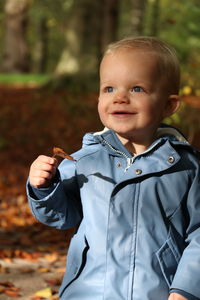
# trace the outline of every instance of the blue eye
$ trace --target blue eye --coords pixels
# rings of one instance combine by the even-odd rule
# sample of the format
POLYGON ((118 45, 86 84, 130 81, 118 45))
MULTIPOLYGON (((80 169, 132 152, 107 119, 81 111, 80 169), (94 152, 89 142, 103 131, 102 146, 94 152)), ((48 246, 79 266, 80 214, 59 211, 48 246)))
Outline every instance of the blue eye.
POLYGON ((114 91, 114 88, 109 86, 110 87, 106 87, 106 92, 110 93, 114 91))
POLYGON ((136 86, 132 88, 131 91, 139 93, 140 92, 144 92, 144 89, 143 88, 139 86, 136 86))

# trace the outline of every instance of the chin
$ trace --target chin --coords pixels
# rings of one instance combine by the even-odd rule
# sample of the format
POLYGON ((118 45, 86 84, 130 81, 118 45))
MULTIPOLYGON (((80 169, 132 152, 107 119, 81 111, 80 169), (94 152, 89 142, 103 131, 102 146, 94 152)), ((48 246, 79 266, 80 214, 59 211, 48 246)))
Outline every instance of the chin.
POLYGON ((116 131, 114 130, 119 137, 126 139, 128 139, 128 140, 133 138, 134 134, 133 132, 129 133, 131 132, 116 131))
POLYGON ((128 127, 123 128, 121 125, 117 126, 110 126, 105 124, 106 127, 114 131, 115 133, 124 138, 128 138, 128 139, 132 137, 138 133, 141 131, 139 130, 138 132, 138 129, 134 128, 126 128, 128 127))

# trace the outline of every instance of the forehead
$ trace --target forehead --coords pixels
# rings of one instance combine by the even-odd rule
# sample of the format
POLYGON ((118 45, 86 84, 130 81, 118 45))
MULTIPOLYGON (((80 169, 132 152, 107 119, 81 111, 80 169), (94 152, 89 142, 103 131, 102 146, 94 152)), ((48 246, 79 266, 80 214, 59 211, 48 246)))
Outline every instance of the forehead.
POLYGON ((154 52, 147 51, 139 49, 122 48, 124 49, 119 49, 106 53, 102 60, 100 67, 100 75, 103 76, 107 74, 111 74, 121 76, 125 73, 136 74, 136 73, 146 75, 150 73, 155 75, 158 71, 158 59, 154 52))
POLYGON ((121 63, 135 63, 140 62, 138 63, 147 62, 151 63, 150 65, 154 66, 158 64, 158 55, 155 54, 155 52, 139 49, 121 48, 123 49, 119 49, 112 51, 110 51, 104 55, 103 59, 102 59, 100 67, 104 66, 110 63, 110 64, 115 63, 116 63, 117 60, 119 65, 121 63))

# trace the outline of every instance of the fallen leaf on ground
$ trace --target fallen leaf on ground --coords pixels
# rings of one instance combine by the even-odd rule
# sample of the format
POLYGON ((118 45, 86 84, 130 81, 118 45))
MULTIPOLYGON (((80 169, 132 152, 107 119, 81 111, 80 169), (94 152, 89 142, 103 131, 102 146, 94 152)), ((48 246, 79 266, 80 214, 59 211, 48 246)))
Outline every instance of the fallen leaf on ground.
POLYGON ((20 273, 22 273, 26 274, 27 272, 27 274, 35 272, 35 270, 31 268, 20 268, 20 273))
POLYGON ((62 281, 61 278, 57 278, 53 279, 48 279, 44 280, 50 285, 55 286, 57 286, 55 285, 60 286, 62 281))
POLYGON ((0 285, 4 287, 10 288, 14 287, 14 284, 10 282, 6 281, 4 282, 0 282, 0 285))
POLYGON ((0 282, 0 293, 3 293, 10 297, 19 297, 21 296, 19 292, 20 292, 20 288, 15 287, 14 284, 8 281, 4 281, 6 282, 0 282))
POLYGON ((14 297, 20 297, 21 296, 19 292, 20 289, 16 288, 12 288, 10 289, 5 289, 4 292, 7 296, 12 297, 16 298, 14 297))
POLYGON ((51 253, 53 254, 48 254, 44 256, 46 260, 47 259, 49 262, 53 262, 57 260, 58 258, 58 254, 56 253, 51 253))
POLYGON ((52 296, 52 292, 51 288, 47 288, 40 290, 35 293, 35 296, 43 297, 44 298, 48 298, 52 296))
POLYGON ((36 268, 36 272, 41 273, 45 273, 50 272, 50 268, 45 267, 41 267, 37 269, 36 268))

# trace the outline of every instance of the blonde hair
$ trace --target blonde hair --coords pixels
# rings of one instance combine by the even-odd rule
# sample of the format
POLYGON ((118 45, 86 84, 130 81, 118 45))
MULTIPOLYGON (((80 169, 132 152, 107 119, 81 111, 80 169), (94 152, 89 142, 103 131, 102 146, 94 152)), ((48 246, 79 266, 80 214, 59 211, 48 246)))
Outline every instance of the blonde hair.
POLYGON ((179 61, 177 57, 175 49, 170 46, 166 43, 154 37, 129 37, 131 38, 126 38, 110 44, 104 53, 104 55, 114 52, 120 49, 136 49, 136 50, 140 49, 144 51, 148 52, 156 56, 158 60, 158 65, 159 75, 162 77, 169 92, 173 94, 178 94, 180 86, 180 68, 179 61))

